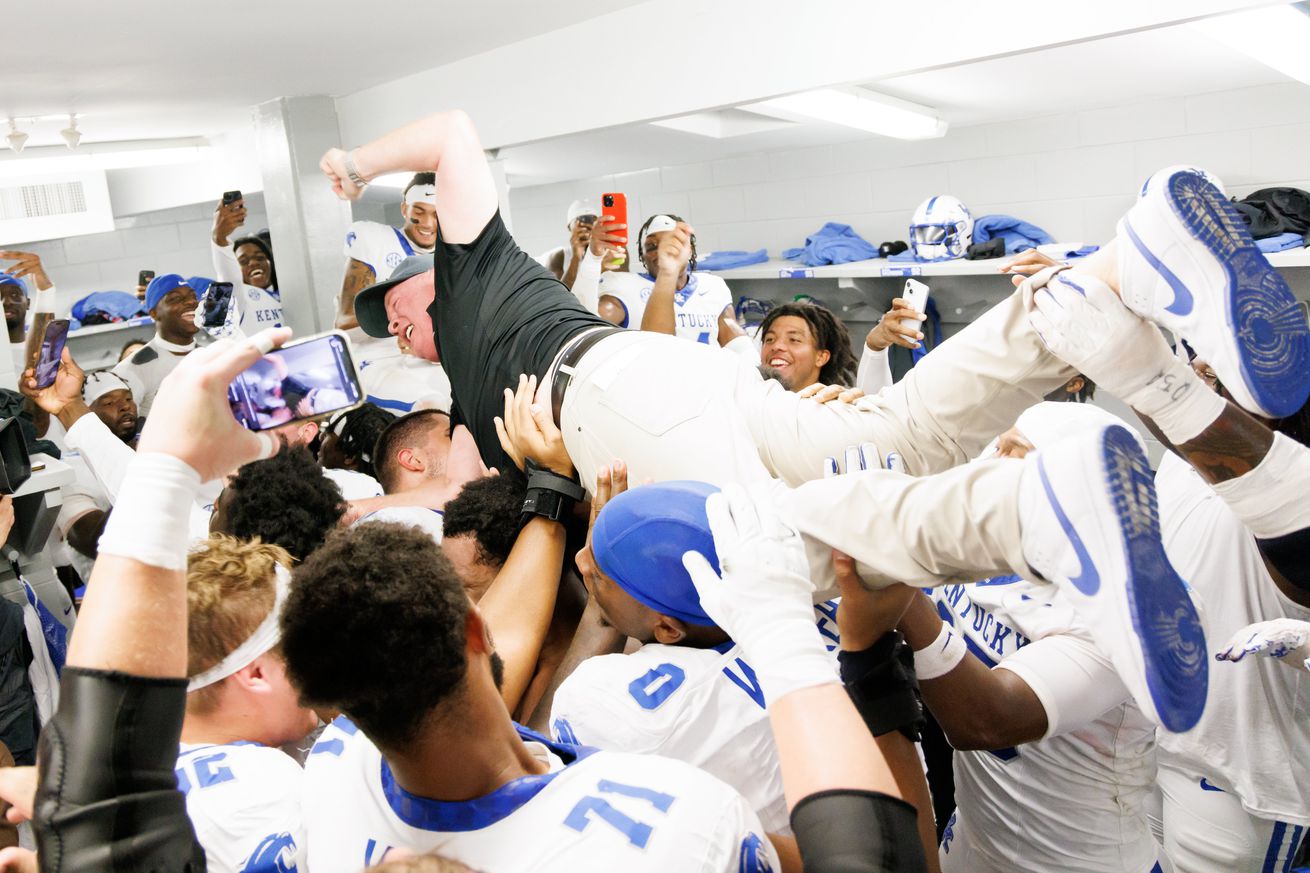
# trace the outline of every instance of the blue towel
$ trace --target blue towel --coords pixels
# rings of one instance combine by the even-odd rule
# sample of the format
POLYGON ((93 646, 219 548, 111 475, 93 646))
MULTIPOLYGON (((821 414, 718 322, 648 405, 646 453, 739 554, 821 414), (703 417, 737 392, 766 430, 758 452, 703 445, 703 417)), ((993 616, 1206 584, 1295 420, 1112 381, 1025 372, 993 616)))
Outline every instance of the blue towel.
POLYGON ((88 315, 94 312, 102 313, 112 321, 119 321, 145 314, 143 303, 133 294, 121 291, 102 291, 92 293, 78 300, 71 308, 71 316, 80 322, 85 321, 88 315))
POLYGON ((1063 251, 1059 256, 1063 259, 1072 259, 1085 257, 1099 250, 1099 245, 1086 245, 1076 249, 1063 251))
POLYGON ((983 243, 995 238, 1005 239, 1006 254, 1012 255, 1042 245, 1056 242, 1046 231, 1030 223, 1009 215, 999 214, 991 214, 979 217, 974 224, 972 240, 974 244, 983 243))
POLYGON ((752 252, 732 250, 712 252, 697 260, 697 271, 713 271, 724 270, 766 262, 768 258, 767 250, 763 248, 752 252))
POLYGON ((807 238, 805 246, 783 251, 783 258, 790 260, 799 260, 808 266, 817 266, 846 263, 879 257, 877 247, 864 240, 848 225, 829 222, 807 238))
POLYGON ((1290 232, 1257 240, 1256 243, 1260 251, 1267 253, 1277 252, 1306 246, 1306 237, 1290 232))

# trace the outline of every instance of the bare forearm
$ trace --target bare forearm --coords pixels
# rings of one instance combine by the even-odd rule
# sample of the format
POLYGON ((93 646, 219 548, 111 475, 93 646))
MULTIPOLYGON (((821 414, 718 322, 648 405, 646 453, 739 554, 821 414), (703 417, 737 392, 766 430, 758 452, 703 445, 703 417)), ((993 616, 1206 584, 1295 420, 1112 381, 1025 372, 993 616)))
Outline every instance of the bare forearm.
POLYGON ((532 678, 555 606, 564 551, 565 535, 563 525, 543 518, 533 518, 521 531, 504 565, 478 604, 495 637, 498 651, 504 662, 505 670, 501 692, 509 710, 514 710, 532 678))
POLYGON ((1197 437, 1180 445, 1171 444, 1150 419, 1143 419, 1150 430, 1164 444, 1186 461, 1208 482, 1212 484, 1236 478, 1254 469, 1266 455, 1273 443, 1274 432, 1230 401, 1221 415, 1197 437))
POLYGON ((471 242, 495 213, 498 203, 495 183, 485 158, 477 132, 470 118, 464 112, 456 110, 428 116, 390 132, 355 151, 355 167, 366 181, 386 173, 402 171, 434 171, 437 176, 437 187, 441 194, 437 208, 444 241, 457 244, 471 242))
POLYGON ((67 666, 123 672, 137 676, 182 678, 186 676, 187 658, 187 612, 185 580, 182 571, 165 569, 120 556, 103 554, 98 557, 68 650, 67 666))
POLYGON ((352 258, 348 262, 338 303, 338 312, 336 320, 336 327, 344 331, 359 326, 355 315, 354 304, 357 295, 366 288, 375 283, 376 278, 372 268, 367 264, 352 258))
POLYGON ((938 871, 936 824, 931 795, 925 776, 921 760, 914 743, 899 731, 893 731, 876 738, 876 742, 883 755, 900 791, 900 796, 916 808, 918 830, 930 871, 938 871))
POLYGON ((549 720, 554 694, 578 665, 588 658, 622 651, 626 640, 625 636, 600 622, 600 610, 594 598, 588 601, 573 638, 549 685, 528 721, 528 727, 541 732, 549 731, 549 720))
POLYGON ((656 280, 644 311, 641 326, 642 330, 673 335, 676 331, 675 305, 676 277, 661 274, 656 280))
POLYGON ((787 805, 790 810, 803 798, 818 792, 834 789, 851 789, 881 792, 896 797, 903 797, 888 763, 841 685, 835 683, 800 689, 784 696, 769 707, 769 717, 779 752, 787 805))

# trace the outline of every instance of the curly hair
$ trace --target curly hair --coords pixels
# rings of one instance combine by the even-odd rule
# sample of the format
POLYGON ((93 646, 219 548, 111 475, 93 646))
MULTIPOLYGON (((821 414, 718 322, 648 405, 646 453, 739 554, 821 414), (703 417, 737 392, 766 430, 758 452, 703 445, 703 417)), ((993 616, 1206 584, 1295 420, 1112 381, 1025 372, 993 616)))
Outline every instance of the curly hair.
POLYGON ((283 547, 297 561, 303 560, 323 543, 328 533, 338 524, 347 507, 339 487, 324 475, 322 468, 305 447, 287 447, 271 458, 246 464, 230 480, 221 497, 221 531, 243 540, 258 539, 283 547))
POLYGON ((506 562, 519 533, 522 508, 526 493, 525 483, 518 477, 497 475, 472 480, 465 485, 457 496, 446 504, 443 510, 443 535, 452 537, 470 533, 475 537, 478 561, 498 568, 506 562))
POLYGON ((818 350, 829 352, 830 358, 820 369, 820 382, 827 385, 854 386, 859 362, 852 350, 852 342, 846 326, 831 310, 817 303, 787 303, 776 306, 767 313, 759 328, 757 335, 762 338, 767 334, 773 322, 779 317, 790 316, 801 318, 808 324, 818 350))
POLYGON ((281 617, 281 645, 290 678, 305 704, 343 711, 383 751, 400 749, 414 739, 426 719, 446 702, 457 707, 467 674, 466 621, 471 604, 453 567, 429 535, 408 526, 386 523, 372 523, 336 532, 294 572, 292 587, 281 617))
MULTIPOLYGON (((192 677, 214 666, 249 638, 273 608, 276 591, 275 566, 291 567, 291 556, 279 546, 255 541, 246 542, 221 534, 215 534, 187 556, 188 658, 187 676, 192 677)), ((187 710, 201 714, 211 711, 218 703, 218 685, 213 685, 190 693, 187 698, 187 710)))
POLYGON ((375 476, 374 458, 373 454, 380 436, 397 417, 369 401, 338 415, 327 423, 326 429, 335 433, 338 439, 337 446, 345 457, 354 461, 357 470, 370 476, 375 476))

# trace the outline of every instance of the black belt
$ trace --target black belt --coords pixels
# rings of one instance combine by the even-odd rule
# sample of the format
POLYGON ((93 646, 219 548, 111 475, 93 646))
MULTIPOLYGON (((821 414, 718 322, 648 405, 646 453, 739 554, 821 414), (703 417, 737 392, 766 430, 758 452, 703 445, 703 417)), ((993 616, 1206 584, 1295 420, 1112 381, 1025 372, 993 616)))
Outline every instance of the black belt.
POLYGON ((561 427, 561 414, 562 402, 572 378, 573 369, 583 356, 601 340, 624 329, 613 327, 594 330, 586 334, 566 347, 559 360, 553 375, 550 395, 553 420, 557 427, 561 427))

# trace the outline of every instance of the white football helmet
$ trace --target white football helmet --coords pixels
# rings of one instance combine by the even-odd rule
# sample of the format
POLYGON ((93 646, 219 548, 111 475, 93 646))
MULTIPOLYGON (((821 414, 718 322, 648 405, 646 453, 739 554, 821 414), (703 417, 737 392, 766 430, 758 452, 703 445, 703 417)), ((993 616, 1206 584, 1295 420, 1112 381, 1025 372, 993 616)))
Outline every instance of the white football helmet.
POLYGON ((915 211, 909 229, 910 246, 917 260, 926 261, 944 260, 963 257, 972 241, 974 221, 970 211, 959 199, 949 195, 936 195, 925 200, 915 211))

